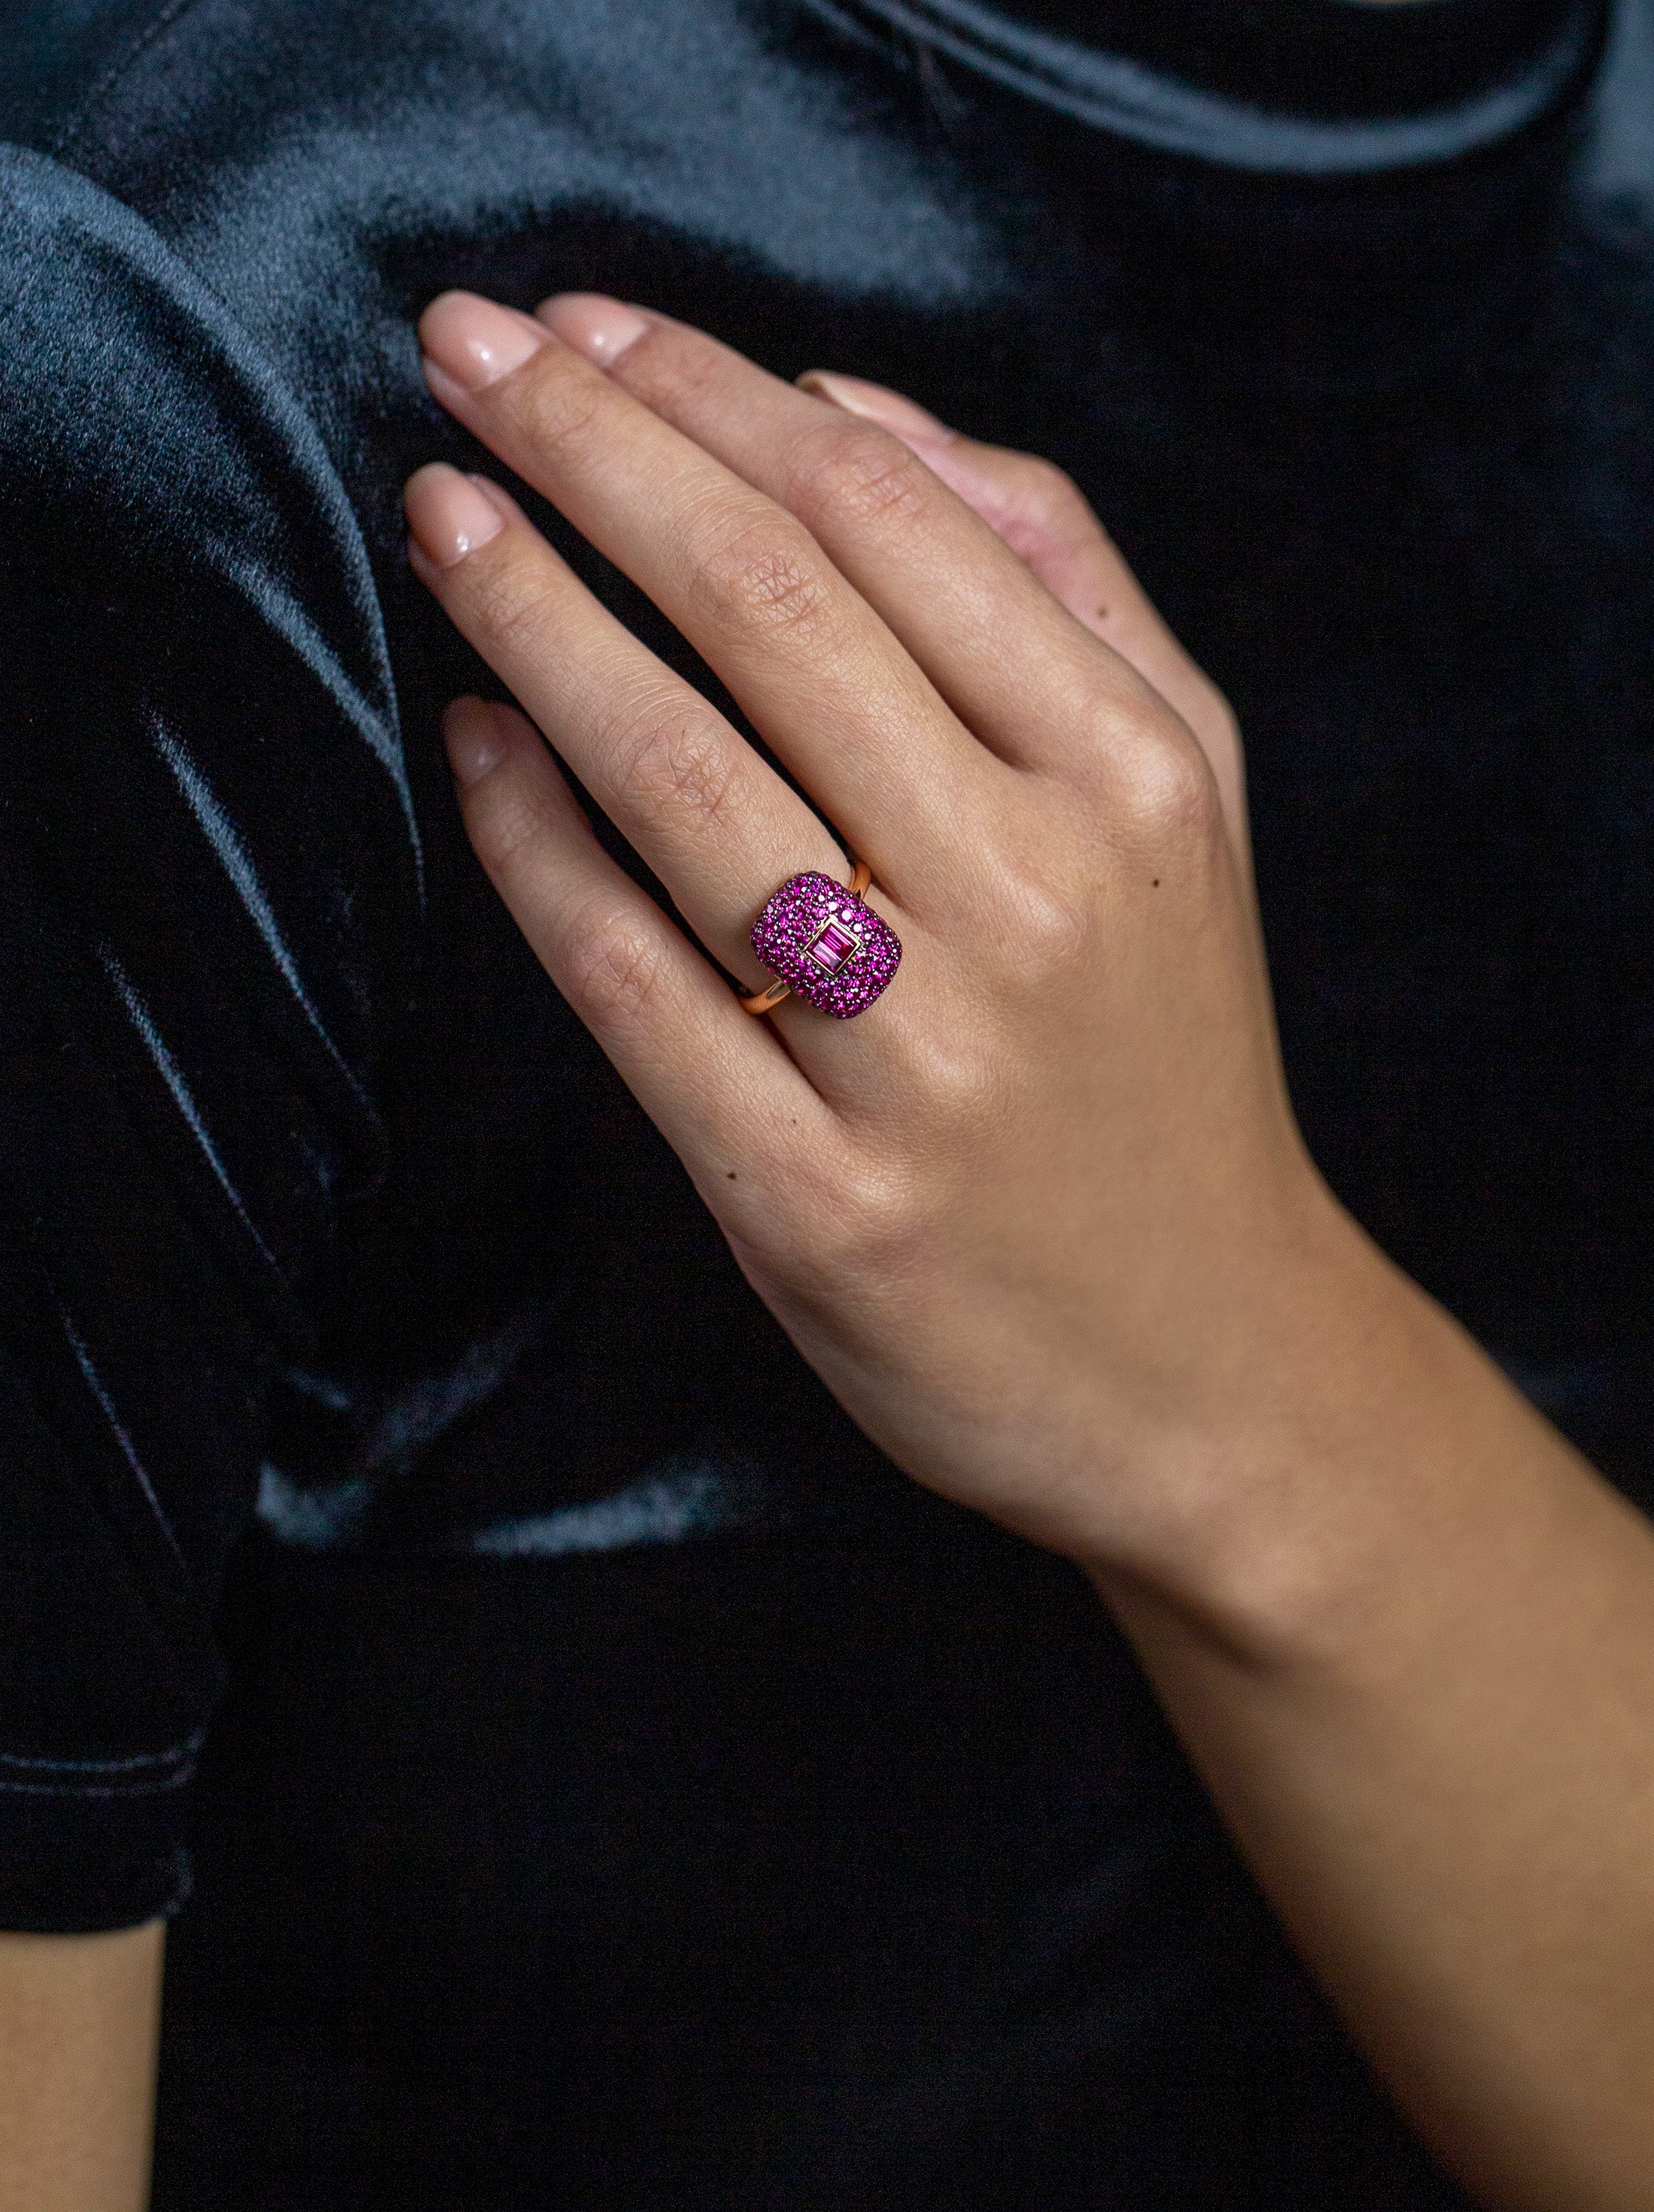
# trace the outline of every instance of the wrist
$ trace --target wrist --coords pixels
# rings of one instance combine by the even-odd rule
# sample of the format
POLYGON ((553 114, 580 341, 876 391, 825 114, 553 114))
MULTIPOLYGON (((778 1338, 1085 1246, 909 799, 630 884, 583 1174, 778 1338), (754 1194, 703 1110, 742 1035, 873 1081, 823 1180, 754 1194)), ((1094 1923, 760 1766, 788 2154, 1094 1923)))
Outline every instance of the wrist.
POLYGON ((1256 1662, 1334 1651, 1384 1611, 1410 1607, 1430 1583, 1432 1565, 1456 1553, 1488 1514, 1508 1509, 1524 1473, 1549 1483, 1572 1454, 1457 1324, 1387 1259, 1328 1197, 1278 1263, 1254 1276, 1223 1328, 1213 1329, 1195 1380, 1163 1419, 1144 1424, 1123 1484, 1116 1465, 1098 1480, 1110 1511, 1073 1555, 1107 1598, 1133 1589, 1172 1609, 1204 1638, 1256 1662))

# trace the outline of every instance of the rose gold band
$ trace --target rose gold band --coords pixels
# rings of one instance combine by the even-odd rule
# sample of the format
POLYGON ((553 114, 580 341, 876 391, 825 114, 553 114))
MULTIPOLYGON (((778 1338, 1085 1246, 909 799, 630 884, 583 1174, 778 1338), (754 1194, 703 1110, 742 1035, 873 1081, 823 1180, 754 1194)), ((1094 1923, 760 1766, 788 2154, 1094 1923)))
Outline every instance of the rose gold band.
MULTIPOLYGON (((739 1002, 743 1009, 754 1015, 763 1015, 770 1012, 791 994, 791 986, 778 979, 758 994, 740 998, 739 1002)), ((851 895, 860 897, 869 887, 872 881, 871 871, 864 862, 856 859, 848 888, 851 895)))

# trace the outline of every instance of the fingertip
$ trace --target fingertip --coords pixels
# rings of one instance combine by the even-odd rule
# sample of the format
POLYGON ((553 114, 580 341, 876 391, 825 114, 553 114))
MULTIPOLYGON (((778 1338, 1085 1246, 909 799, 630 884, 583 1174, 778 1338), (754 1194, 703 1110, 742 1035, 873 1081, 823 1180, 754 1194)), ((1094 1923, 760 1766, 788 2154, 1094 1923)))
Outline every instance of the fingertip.
POLYGON ((466 471, 469 481, 478 489, 506 520, 525 520, 522 508, 508 491, 486 476, 474 471, 466 471))
POLYGON ((933 446, 952 444, 958 434, 932 414, 903 395, 865 380, 813 368, 797 378, 798 388, 823 399, 843 411, 875 422, 908 443, 933 446))
POLYGON ((428 319, 438 319, 448 313, 464 311, 478 301, 480 296, 459 287, 450 287, 433 296, 422 311, 416 328, 423 332, 428 319))
POLYGON ((488 775, 514 746, 526 726, 514 709, 468 695, 452 702, 442 717, 442 733, 452 772, 461 791, 469 790, 488 775))
POLYGON ((608 368, 649 329, 649 319, 638 309, 606 295, 582 293, 553 295, 535 307, 535 318, 568 346, 600 366, 608 368))
POLYGON ((446 404, 456 394, 462 403, 521 366, 547 343, 545 329, 525 312, 463 290, 452 289, 434 298, 419 318, 417 333, 429 380, 432 364, 450 388, 447 393, 436 390, 446 404))
POLYGON ((433 570, 448 569, 498 534, 508 516, 496 498, 485 495, 482 479, 465 475, 445 462, 435 462, 418 469, 404 485, 404 507, 412 539, 433 570))

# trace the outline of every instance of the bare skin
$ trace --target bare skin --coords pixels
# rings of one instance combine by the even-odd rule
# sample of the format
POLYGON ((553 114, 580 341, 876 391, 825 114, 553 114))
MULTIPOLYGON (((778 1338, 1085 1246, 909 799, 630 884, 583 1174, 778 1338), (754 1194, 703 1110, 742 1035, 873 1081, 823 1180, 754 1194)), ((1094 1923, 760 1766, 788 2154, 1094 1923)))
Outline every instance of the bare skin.
POLYGON ((531 944, 684 1160, 749 1278, 856 1420, 918 1480, 1079 1562, 1117 1613, 1286 1923, 1408 2112, 1485 2203, 1519 2212, 1627 2212, 1654 2202, 1654 1534, 1542 1420, 1448 1317, 1386 1262, 1329 1196, 1298 1139, 1281 1078, 1247 860, 1239 749, 1224 703, 1170 638, 1074 491, 1043 464, 959 441, 891 393, 825 377, 797 392, 683 325, 588 297, 548 302, 538 320, 450 294, 421 326, 435 393, 651 595, 714 668, 873 875, 905 956, 889 992, 851 1024, 790 999, 766 1022, 745 1015, 713 964, 762 984, 745 934, 764 896, 791 871, 846 865, 824 823, 718 714, 612 621, 501 492, 436 466, 408 487, 415 566, 527 711, 459 702, 447 730, 471 842, 531 944), (559 756, 670 887, 687 935, 606 859, 574 805, 559 756))
POLYGON ((135 1930, 84 1936, 0 1936, 0 2212, 142 2212, 147 2202, 164 1926, 157 1922, 135 1930))

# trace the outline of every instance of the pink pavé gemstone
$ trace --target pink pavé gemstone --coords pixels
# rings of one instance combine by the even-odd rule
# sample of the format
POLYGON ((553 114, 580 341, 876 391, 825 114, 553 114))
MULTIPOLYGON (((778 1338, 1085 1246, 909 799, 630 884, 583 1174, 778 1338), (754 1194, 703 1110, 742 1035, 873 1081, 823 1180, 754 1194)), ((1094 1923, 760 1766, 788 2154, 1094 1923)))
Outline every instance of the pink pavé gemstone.
POLYGON ((797 994, 837 1019, 852 1018, 872 1005, 892 980, 902 957, 900 940, 876 910, 822 873, 809 872, 791 878, 768 900, 751 931, 752 948, 767 968, 787 981, 797 994))

